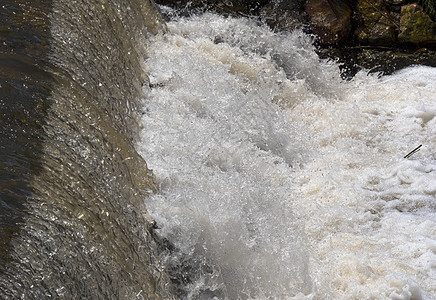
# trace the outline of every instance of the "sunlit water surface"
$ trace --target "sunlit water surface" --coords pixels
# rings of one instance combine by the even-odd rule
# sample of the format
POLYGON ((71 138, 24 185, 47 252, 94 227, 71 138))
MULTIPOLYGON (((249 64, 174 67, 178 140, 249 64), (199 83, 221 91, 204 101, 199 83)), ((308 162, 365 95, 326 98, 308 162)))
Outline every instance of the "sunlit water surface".
POLYGON ((157 233, 174 245, 176 250, 162 258, 167 266, 181 273, 181 296, 190 299, 376 299, 436 299, 436 68, 414 67, 382 78, 362 72, 349 82, 341 81, 337 64, 318 60, 309 38, 300 32, 277 34, 246 19, 236 19, 207 14, 188 19, 178 19, 169 23, 169 33, 153 37, 144 67, 151 80, 143 105, 142 140, 136 147, 154 172, 161 191, 146 200, 147 207, 158 223, 157 233), (422 149, 408 158, 403 157, 420 144, 422 149))

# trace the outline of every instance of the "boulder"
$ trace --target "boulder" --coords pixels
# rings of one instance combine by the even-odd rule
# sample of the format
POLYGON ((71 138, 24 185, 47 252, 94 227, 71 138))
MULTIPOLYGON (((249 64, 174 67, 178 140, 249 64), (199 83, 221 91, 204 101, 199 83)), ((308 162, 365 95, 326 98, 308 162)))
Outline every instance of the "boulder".
POLYGON ((398 36, 398 41, 403 44, 410 43, 419 45, 423 44, 436 43, 436 24, 424 11, 420 5, 414 3, 409 5, 405 5, 401 7, 400 30, 398 36))
POLYGON ((319 43, 324 45, 344 42, 347 38, 351 30, 351 21, 352 9, 350 3, 346 0, 307 0, 305 4, 305 10, 309 17, 311 29, 319 38, 319 43))
POLYGON ((358 41, 363 44, 391 46, 396 42, 396 31, 399 27, 398 17, 394 14, 390 10, 383 0, 357 0, 356 9, 356 13, 359 23, 355 31, 356 36, 358 41))

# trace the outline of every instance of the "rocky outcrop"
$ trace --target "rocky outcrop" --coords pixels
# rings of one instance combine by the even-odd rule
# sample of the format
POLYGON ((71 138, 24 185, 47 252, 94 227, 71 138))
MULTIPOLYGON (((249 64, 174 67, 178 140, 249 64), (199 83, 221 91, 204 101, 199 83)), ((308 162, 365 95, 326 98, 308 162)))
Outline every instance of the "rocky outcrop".
POLYGON ((305 3, 305 10, 309 16, 309 20, 311 31, 319 37, 318 41, 322 45, 342 44, 346 43, 348 44, 392 47, 407 44, 407 46, 413 45, 418 46, 427 45, 436 43, 436 35, 435 33, 436 23, 424 9, 417 2, 408 0, 307 0, 305 3))
POLYGON ((331 12, 341 5, 340 1, 326 0, 307 0, 305 8, 309 15, 311 32, 319 36, 318 41, 319 46, 318 51, 321 58, 331 58, 337 60, 341 63, 344 77, 348 78, 353 75, 362 67, 373 72, 378 72, 386 74, 413 64, 422 64, 436 67, 436 22, 431 18, 431 1, 424 0, 417 2, 409 0, 348 0, 342 0, 351 6, 352 12, 351 25, 348 20, 348 12, 342 14, 342 20, 331 12), (348 25, 352 28, 349 36, 338 34, 341 25, 345 29, 348 25), (430 3, 425 9, 419 3, 430 3), (313 13, 313 7, 321 8, 313 13))
POLYGON ((436 43, 436 24, 418 3, 404 0, 377 0, 373 1, 365 0, 358 0, 356 7, 356 17, 358 21, 356 25, 355 34, 360 43, 366 45, 378 45, 389 46, 406 44, 420 46, 436 43))

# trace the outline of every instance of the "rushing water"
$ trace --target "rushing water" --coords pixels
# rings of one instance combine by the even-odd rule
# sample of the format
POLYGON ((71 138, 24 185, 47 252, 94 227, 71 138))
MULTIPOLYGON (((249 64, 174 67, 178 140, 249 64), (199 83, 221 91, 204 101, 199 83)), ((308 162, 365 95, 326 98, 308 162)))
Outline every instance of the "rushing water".
POLYGON ((280 35, 247 19, 226 18, 211 14, 187 18, 176 18, 167 24, 170 32, 152 37, 144 67, 150 78, 150 86, 143 89, 146 95, 142 108, 142 141, 138 142, 137 149, 153 170, 160 192, 146 199, 147 208, 159 224, 156 233, 171 248, 162 257, 181 297, 191 299, 389 299, 436 299, 436 69, 416 66, 382 78, 362 72, 349 82, 342 81, 336 63, 318 60, 309 37, 298 31, 280 35), (407 158, 403 157, 420 144, 421 150, 407 158))
POLYGON ((123 0, 2 0, 0 7, 0 299, 172 299, 168 278, 163 271, 157 256, 158 249, 149 231, 154 222, 145 210, 142 196, 154 189, 152 174, 132 145, 140 124, 135 102, 147 77, 139 65, 145 54, 143 43, 149 35, 165 28, 151 1, 123 0))

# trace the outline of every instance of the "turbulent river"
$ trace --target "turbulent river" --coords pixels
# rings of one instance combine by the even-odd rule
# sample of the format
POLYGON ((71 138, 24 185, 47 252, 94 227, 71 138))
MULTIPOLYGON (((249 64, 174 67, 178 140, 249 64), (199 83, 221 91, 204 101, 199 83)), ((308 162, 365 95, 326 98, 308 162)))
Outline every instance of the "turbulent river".
POLYGON ((0 299, 188 299, 197 300, 346 299, 436 299, 436 69, 417 65, 382 78, 364 70, 348 81, 342 81, 338 63, 320 60, 314 50, 312 37, 300 32, 276 33, 251 18, 224 17, 209 13, 182 18, 163 6, 161 10, 172 19, 165 24, 152 0, 2 0, 0 7, 0 299))
POLYGON ((418 66, 405 69, 393 75, 381 77, 362 71, 349 81, 341 81, 338 65, 334 62, 320 61, 314 51, 311 38, 299 31, 278 34, 248 19, 225 18, 211 13, 187 18, 174 18, 168 24, 168 33, 153 37, 147 47, 148 56, 143 67, 150 79, 141 108, 142 122, 141 140, 135 146, 155 175, 159 192, 146 199, 147 209, 157 222, 156 234, 172 247, 160 256, 177 285, 180 297, 191 299, 358 299, 436 299, 436 68, 418 66), (405 158, 407 154, 420 145, 419 150, 405 158))

